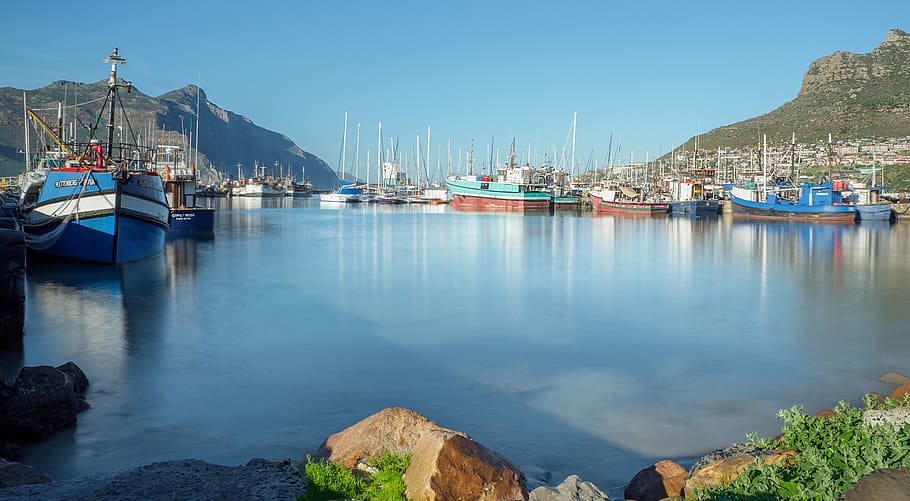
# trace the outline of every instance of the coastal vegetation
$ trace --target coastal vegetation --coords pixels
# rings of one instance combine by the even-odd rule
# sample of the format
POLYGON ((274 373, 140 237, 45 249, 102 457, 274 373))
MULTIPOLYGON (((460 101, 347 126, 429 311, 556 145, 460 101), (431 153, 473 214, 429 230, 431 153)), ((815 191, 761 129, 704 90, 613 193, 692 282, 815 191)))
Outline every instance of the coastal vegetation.
POLYGON ((324 501, 336 499, 357 499, 365 501, 396 501, 405 500, 403 475, 409 464, 411 455, 400 456, 385 452, 382 457, 370 463, 377 471, 367 477, 359 475, 327 459, 314 460, 309 456, 304 467, 308 485, 307 492, 299 497, 297 501, 324 501))
POLYGON ((792 461, 773 464, 757 464, 744 472, 729 485, 696 491, 696 500, 746 500, 755 501, 785 499, 801 500, 836 499, 865 475, 878 469, 910 467, 910 425, 874 424, 864 417, 868 411, 893 410, 908 404, 907 395, 901 400, 867 395, 864 399, 865 409, 840 402, 832 411, 813 416, 805 414, 800 406, 778 412, 778 418, 783 420, 782 435, 773 439, 750 436, 750 441, 759 448, 791 450, 795 452, 792 461))

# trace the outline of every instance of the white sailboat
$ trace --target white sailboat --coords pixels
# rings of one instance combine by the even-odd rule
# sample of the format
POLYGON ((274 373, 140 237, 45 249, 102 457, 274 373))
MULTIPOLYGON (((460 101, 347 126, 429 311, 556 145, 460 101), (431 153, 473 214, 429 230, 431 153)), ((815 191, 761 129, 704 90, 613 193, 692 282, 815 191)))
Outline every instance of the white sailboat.
POLYGON ((320 202, 341 203, 357 203, 362 201, 362 186, 355 181, 353 182, 345 180, 344 166, 346 157, 347 112, 345 112, 344 121, 342 146, 340 166, 341 164, 341 173, 340 186, 334 192, 320 195, 320 202))

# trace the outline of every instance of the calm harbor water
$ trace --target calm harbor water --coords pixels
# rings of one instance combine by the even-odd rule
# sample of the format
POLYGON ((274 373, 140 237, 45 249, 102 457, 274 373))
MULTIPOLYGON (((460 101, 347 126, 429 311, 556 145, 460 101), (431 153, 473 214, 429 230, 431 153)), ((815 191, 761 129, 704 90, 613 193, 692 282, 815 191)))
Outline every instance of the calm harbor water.
POLYGON ((78 426, 23 450, 23 460, 60 479, 170 459, 195 458, 234 466, 254 457, 302 459, 327 436, 386 406, 408 406, 446 427, 461 430, 521 466, 533 486, 577 473, 614 495, 639 470, 664 457, 686 462, 756 432, 772 437, 779 429, 775 411, 802 402, 811 413, 843 399, 856 402, 864 392, 889 390, 875 379, 888 371, 910 371, 907 302, 910 283, 910 224, 829 225, 607 216, 478 214, 457 212, 445 206, 327 206, 317 200, 212 200, 218 209, 214 239, 172 240, 162 256, 117 268, 80 265, 42 266, 29 271, 25 343, 21 352, 3 354, 0 363, 8 379, 22 366, 76 362, 90 377, 89 410, 79 416, 78 426))

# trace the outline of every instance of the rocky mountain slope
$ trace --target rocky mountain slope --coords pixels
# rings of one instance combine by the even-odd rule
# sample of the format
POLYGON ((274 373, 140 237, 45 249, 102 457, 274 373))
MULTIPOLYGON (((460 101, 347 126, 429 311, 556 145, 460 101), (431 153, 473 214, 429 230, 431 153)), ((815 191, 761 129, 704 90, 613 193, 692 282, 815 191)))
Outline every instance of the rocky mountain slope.
MULTIPOLYGON (((336 184, 336 175, 323 160, 303 150, 287 137, 259 126, 246 117, 224 109, 207 100, 203 90, 193 85, 152 98, 133 87, 130 93, 121 92, 120 96, 127 114, 124 118, 118 117, 118 124, 128 121, 137 136, 155 135, 158 139, 172 144, 176 141, 182 141, 181 134, 190 135, 190 130, 198 124, 199 130, 200 172, 214 175, 214 169, 236 177, 239 164, 245 176, 251 176, 255 162, 276 171, 276 162, 300 178, 302 169, 317 189, 330 189, 336 184), (198 121, 195 116, 197 92, 200 100, 200 111, 198 121)), ((77 137, 83 140, 89 127, 101 116, 100 138, 106 139, 106 111, 100 110, 107 90, 106 80, 90 84, 56 81, 42 88, 27 91, 28 106, 33 109, 44 109, 43 115, 55 122, 57 102, 68 103, 66 123, 77 130, 77 137), (89 103, 75 108, 75 114, 71 107, 75 103, 89 103)), ((22 89, 0 88, 0 175, 14 175, 22 171, 24 147, 22 89)))
POLYGON ((857 54, 841 51, 821 58, 811 63, 803 78, 801 89, 795 98, 769 113, 733 124, 719 127, 699 137, 699 148, 712 149, 719 147, 741 147, 760 143, 760 134, 767 134, 769 144, 789 143, 792 132, 802 144, 827 140, 829 132, 835 141, 910 136, 910 34, 894 28, 888 32, 883 42, 868 54, 857 54))

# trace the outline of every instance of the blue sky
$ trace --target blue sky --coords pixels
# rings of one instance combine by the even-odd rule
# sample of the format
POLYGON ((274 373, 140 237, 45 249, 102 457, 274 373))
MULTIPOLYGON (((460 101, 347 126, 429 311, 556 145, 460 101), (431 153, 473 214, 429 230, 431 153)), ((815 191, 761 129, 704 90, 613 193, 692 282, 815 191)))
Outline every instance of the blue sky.
POLYGON ((115 45, 129 62, 120 73, 145 93, 155 96, 197 82, 215 104, 250 118, 259 125, 281 133, 337 168, 344 111, 349 112, 350 163, 355 125, 361 122, 361 163, 370 147, 375 160, 377 122, 382 119, 385 138, 398 137, 403 150, 411 148, 418 134, 425 143, 427 125, 431 125, 433 163, 440 144, 445 155, 447 139, 467 150, 473 137, 476 157, 483 160, 492 137, 502 156, 514 136, 522 153, 562 150, 570 132, 573 112, 578 112, 576 153, 585 162, 593 147, 599 162, 604 159, 611 135, 623 161, 654 156, 702 131, 766 113, 796 96, 805 70, 813 60, 839 50, 863 53, 871 51, 892 27, 910 31, 910 11, 904 1, 792 1, 736 2, 579 1, 343 2, 275 1, 202 3, 164 0, 157 2, 115 2, 109 36, 103 33, 109 15, 78 2, 14 2, 0 20, 0 86, 34 89, 59 79, 89 82, 104 79, 107 69, 100 61, 115 45))

